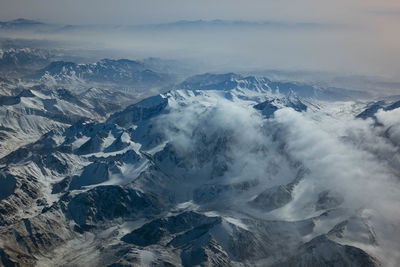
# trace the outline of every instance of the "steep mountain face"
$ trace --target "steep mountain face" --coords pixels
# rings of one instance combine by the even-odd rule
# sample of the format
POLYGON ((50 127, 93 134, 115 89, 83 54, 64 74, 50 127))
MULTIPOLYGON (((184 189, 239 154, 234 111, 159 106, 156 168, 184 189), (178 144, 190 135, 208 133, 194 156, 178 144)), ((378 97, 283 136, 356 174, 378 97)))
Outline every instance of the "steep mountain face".
POLYGON ((40 65, 48 63, 48 61, 51 55, 47 50, 24 48, 22 49, 14 49, 2 50, 0 54, 1 54, 1 58, 0 63, 2 67, 7 67, 9 68, 16 67, 28 64, 40 65))
POLYGON ((298 112, 307 111, 307 106, 295 95, 293 95, 293 91, 290 91, 290 95, 282 97, 278 97, 271 99, 265 101, 261 103, 254 106, 255 109, 261 110, 262 114, 268 117, 271 117, 274 113, 274 112, 280 108, 285 107, 289 107, 293 109, 298 112))
POLYGON ((394 110, 398 108, 400 108, 400 100, 396 101, 390 101, 380 100, 382 101, 371 102, 367 105, 366 109, 357 115, 358 118, 365 119, 370 118, 374 118, 376 113, 380 110, 389 111, 394 110))
POLYGON ((9 49, 0 49, 0 66, 1 76, 4 77, 20 78, 44 67, 57 57, 47 50, 41 49, 23 48, 17 49, 11 48, 9 49))
MULTIPOLYGON (((395 252, 398 248, 397 213, 384 208, 386 203, 398 204, 399 147, 396 143, 398 120, 394 119, 399 109, 379 111, 375 119, 380 123, 355 118, 361 108, 353 103, 332 103, 301 97, 302 89, 278 93, 267 79, 240 76, 235 74, 217 75, 208 74, 190 78, 173 90, 144 99, 104 119, 104 113, 113 109, 105 105, 103 114, 95 101, 104 93, 93 88, 82 95, 75 95, 70 92, 31 88, 1 98, 4 114, 20 112, 19 120, 27 120, 32 125, 45 127, 43 117, 52 123, 40 138, 3 154, 0 160, 0 260, 3 265, 120 266, 338 266, 395 266, 399 259, 395 252), (30 116, 39 116, 37 125, 30 116), (349 120, 354 120, 355 128, 349 126, 349 120), (365 194, 377 201, 365 200, 365 194), (85 115, 92 121, 80 120, 85 115), (379 148, 370 144, 385 144, 379 148)), ((9 119, 1 130, 9 134, 8 128, 19 134, 28 127, 9 119)), ((74 64, 69 70, 93 70, 94 66, 78 67, 74 64)))
POLYGON ((243 76, 235 73, 217 74, 207 73, 205 74, 197 75, 187 79, 176 87, 178 89, 199 90, 239 90, 242 88, 260 92, 265 91, 269 91, 279 94, 288 95, 292 92, 301 97, 332 101, 344 100, 361 99, 368 97, 364 92, 357 91, 340 88, 321 88, 307 84, 292 82, 272 81, 265 77, 243 76))
POLYGON ((0 156, 4 156, 14 150, 18 147, 35 141, 40 138, 43 134, 52 130, 62 129, 71 125, 79 121, 94 120, 104 120, 109 114, 122 108, 135 101, 135 98, 131 95, 120 91, 98 88, 90 88, 79 91, 75 91, 59 86, 48 87, 40 84, 19 84, 13 81, 4 81, 0 95, 0 156))
POLYGON ((40 78, 43 83, 50 84, 54 83, 63 84, 71 84, 75 86, 86 86, 86 84, 92 85, 105 84, 127 91, 135 91, 137 94, 143 91, 167 86, 175 81, 175 77, 169 74, 154 71, 148 66, 142 62, 123 59, 118 60, 104 59, 92 64, 77 64, 72 62, 58 61, 53 62, 33 75, 34 78, 40 78))
POLYGON ((45 25, 44 23, 37 21, 22 18, 18 18, 18 19, 8 21, 0 22, 0 30, 7 31, 24 30, 28 30, 33 28, 36 29, 40 28, 40 27, 45 25))

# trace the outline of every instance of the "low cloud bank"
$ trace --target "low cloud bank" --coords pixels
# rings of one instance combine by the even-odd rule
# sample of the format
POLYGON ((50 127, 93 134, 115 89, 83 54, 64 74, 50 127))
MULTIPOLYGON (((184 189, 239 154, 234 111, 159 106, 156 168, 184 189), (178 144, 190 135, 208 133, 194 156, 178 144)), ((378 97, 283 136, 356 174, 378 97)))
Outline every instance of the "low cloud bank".
MULTIPOLYGON (((357 244, 389 266, 394 266, 400 259, 397 252, 400 248, 400 228, 397 224, 400 220, 400 186, 399 182, 400 166, 399 148, 400 126, 400 109, 377 112, 377 121, 356 119, 351 109, 352 103, 345 104, 340 113, 337 108, 332 108, 335 104, 328 104, 320 110, 311 110, 301 113, 289 108, 277 110, 273 118, 265 119, 252 106, 251 102, 228 100, 224 97, 199 95, 188 97, 191 104, 183 105, 178 101, 170 106, 170 112, 158 121, 158 127, 162 128, 167 137, 183 158, 191 163, 186 165, 199 170, 191 173, 204 181, 201 183, 235 184, 246 181, 259 180, 258 190, 292 182, 301 165, 309 171, 295 188, 293 194, 293 199, 288 205, 271 213, 277 218, 288 220, 299 220, 316 216, 315 203, 320 193, 327 190, 342 197, 344 202, 340 206, 344 217, 359 216, 371 225, 376 233, 378 245, 357 244)), ((229 204, 239 209, 250 199, 248 194, 232 196, 229 204)))

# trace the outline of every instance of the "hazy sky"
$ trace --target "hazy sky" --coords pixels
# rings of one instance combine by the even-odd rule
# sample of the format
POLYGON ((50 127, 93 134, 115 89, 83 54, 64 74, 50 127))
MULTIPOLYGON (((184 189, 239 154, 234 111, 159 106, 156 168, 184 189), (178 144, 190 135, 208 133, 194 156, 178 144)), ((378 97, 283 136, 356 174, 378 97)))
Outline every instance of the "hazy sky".
POLYGON ((373 0, 338 0, 334 1, 318 0, 140 0, 67 0, 1 0, 0 19, 5 20, 21 17, 68 24, 81 23, 114 23, 129 24, 154 23, 177 20, 210 19, 276 20, 324 22, 347 23, 361 22, 369 19, 380 20, 382 16, 400 16, 400 1, 394 0, 377 1, 373 0))
POLYGON ((4 21, 22 17, 51 23, 70 24, 153 24, 185 20, 211 20, 216 19, 262 21, 272 21, 286 23, 314 23, 324 25, 319 29, 299 29, 294 26, 290 29, 272 28, 255 31, 242 30, 215 32, 166 32, 143 34, 126 33, 116 36, 109 33, 83 34, 75 36, 67 35, 61 37, 68 41, 75 39, 87 42, 93 41, 95 45, 125 51, 133 57, 152 56, 175 58, 198 58, 227 66, 259 67, 294 70, 331 71, 353 74, 363 74, 385 76, 396 79, 400 70, 400 0, 379 1, 375 0, 214 0, 59 0, 0 0, 0 20, 4 21))

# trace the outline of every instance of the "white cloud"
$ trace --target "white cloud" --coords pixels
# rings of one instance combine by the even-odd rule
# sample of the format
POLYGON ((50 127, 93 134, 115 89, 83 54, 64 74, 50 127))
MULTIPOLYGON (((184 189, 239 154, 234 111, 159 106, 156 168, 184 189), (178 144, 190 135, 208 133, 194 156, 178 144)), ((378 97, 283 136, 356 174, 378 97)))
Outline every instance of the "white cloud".
MULTIPOLYGON (((227 162, 227 169, 221 177, 210 178, 211 166, 190 165, 199 168, 195 171, 186 172, 187 177, 196 177, 197 184, 217 183, 228 184, 258 179, 260 183, 251 193, 242 195, 234 194, 229 200, 225 199, 224 204, 250 212, 244 204, 248 201, 251 194, 257 194, 269 187, 279 184, 286 184, 294 179, 297 168, 295 162, 301 162, 310 171, 294 190, 294 201, 269 215, 253 214, 257 216, 290 220, 298 220, 308 218, 318 214, 313 206, 318 198, 318 194, 325 190, 329 190, 344 197, 343 209, 344 217, 358 214, 370 223, 377 232, 379 247, 359 245, 364 249, 388 263, 400 260, 395 252, 399 250, 400 230, 397 225, 400 220, 400 199, 398 147, 394 146, 382 133, 383 129, 376 126, 373 121, 356 119, 351 112, 339 117, 327 107, 320 111, 311 111, 300 113, 288 108, 278 110, 273 119, 265 119, 246 102, 232 102, 216 95, 212 97, 200 96, 190 98, 191 104, 186 106, 176 105, 158 121, 158 125, 165 132, 170 140, 187 161, 196 160, 204 156, 206 162, 216 163, 222 157, 221 162, 227 162)), ((396 125, 400 123, 398 111, 386 112, 381 111, 377 114, 378 120, 387 125, 396 125)))

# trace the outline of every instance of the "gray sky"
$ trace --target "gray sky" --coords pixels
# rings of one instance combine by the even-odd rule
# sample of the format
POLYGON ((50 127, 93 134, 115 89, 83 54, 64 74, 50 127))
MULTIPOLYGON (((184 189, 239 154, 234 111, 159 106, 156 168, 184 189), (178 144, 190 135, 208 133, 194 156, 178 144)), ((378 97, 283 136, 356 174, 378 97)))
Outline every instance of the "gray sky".
POLYGON ((208 19, 276 20, 287 21, 336 22, 334 23, 360 22, 364 20, 388 15, 395 16, 400 13, 400 3, 396 0, 375 1, 371 0, 337 0, 333 1, 321 0, 140 0, 66 0, 1 0, 0 19, 7 20, 21 17, 66 24, 79 24, 83 23, 104 24, 112 23, 123 24, 135 24, 156 23, 179 20, 208 19))
POLYGON ((400 0, 379 1, 375 0, 214 0, 38 0, 0 0, 0 20, 4 21, 22 17, 51 23, 70 24, 153 24, 185 20, 211 20, 216 19, 262 21, 273 21, 287 23, 313 23, 330 24, 334 26, 314 30, 286 29, 274 29, 254 31, 192 32, 166 32, 142 34, 125 33, 113 36, 108 33, 57 36, 66 40, 94 41, 95 45, 125 51, 133 57, 140 56, 153 56, 179 58, 197 57, 207 61, 213 60, 228 67, 242 65, 248 67, 282 68, 292 70, 332 71, 346 73, 375 75, 398 79, 400 71, 400 0))

